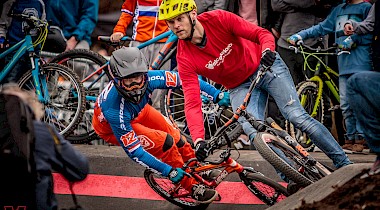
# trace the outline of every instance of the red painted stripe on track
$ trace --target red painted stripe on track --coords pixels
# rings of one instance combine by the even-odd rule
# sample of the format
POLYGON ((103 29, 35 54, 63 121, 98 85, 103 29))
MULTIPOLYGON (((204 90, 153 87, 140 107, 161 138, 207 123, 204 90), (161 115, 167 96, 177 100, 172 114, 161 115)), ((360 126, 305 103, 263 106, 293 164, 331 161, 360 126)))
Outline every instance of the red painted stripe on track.
MULTIPOLYGON (((84 181, 74 184, 73 188, 75 195, 96 196, 138 199, 155 200, 165 200, 154 192, 146 182, 144 178, 138 177, 117 176, 105 175, 89 174, 87 178, 84 181)), ((260 200, 251 193, 243 183, 239 182, 233 182, 223 181, 216 189, 223 199, 215 203, 234 204, 264 204, 260 200)), ((54 192, 57 194, 71 194, 67 180, 61 175, 53 172, 54 184, 54 192)))

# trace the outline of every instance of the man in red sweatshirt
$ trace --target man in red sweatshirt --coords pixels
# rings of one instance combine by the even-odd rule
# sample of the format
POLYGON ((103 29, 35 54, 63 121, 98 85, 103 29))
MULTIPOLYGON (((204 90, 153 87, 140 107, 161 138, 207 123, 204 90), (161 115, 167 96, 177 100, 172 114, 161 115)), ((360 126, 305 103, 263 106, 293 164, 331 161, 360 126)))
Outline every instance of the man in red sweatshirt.
MULTIPOLYGON (((178 69, 182 82, 185 99, 185 113, 191 135, 196 145, 196 155, 199 160, 204 160, 207 156, 207 144, 204 140, 204 131, 201 107, 202 103, 199 94, 198 74, 204 76, 219 84, 224 85, 229 91, 232 106, 234 110, 243 102, 251 82, 255 78, 260 67, 271 68, 271 71, 267 71, 252 93, 247 112, 263 121, 268 93, 273 97, 284 117, 301 130, 307 133, 313 142, 332 159, 334 165, 338 168, 351 163, 347 156, 328 130, 320 123, 308 115, 300 104, 289 70, 278 54, 274 51, 275 45, 274 38, 270 32, 243 19, 238 16, 223 10, 215 10, 197 15, 197 7, 193 0, 164 0, 160 6, 159 13, 159 20, 166 20, 169 27, 179 38, 177 52, 178 69)), ((246 133, 252 141, 257 131, 243 118, 238 119, 246 133)))

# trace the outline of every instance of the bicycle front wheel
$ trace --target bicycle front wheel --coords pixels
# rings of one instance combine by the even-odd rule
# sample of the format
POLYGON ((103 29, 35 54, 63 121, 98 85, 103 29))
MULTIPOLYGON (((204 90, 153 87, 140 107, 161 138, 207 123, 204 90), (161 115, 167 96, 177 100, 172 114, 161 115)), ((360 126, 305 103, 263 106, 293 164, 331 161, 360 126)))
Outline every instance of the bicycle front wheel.
POLYGON ((289 146, 287 144, 283 143, 274 136, 268 133, 263 132, 259 132, 256 136, 254 140, 255 147, 263 158, 269 162, 275 169, 281 172, 289 179, 305 187, 322 178, 323 176, 318 171, 316 175, 313 171, 316 167, 307 166, 302 156, 289 146))
MULTIPOLYGON (((84 89, 77 75, 65 66, 51 63, 40 66, 42 75, 39 76, 40 80, 46 81, 46 86, 39 84, 42 88, 46 88, 47 90, 43 89, 42 92, 47 91, 49 97, 45 96, 44 98, 49 100, 42 101, 45 109, 45 114, 43 121, 54 125, 62 135, 67 136, 72 132, 81 121, 85 108, 85 94, 84 89)), ((27 90, 36 90, 36 84, 33 79, 31 71, 25 73, 18 83, 21 88, 27 90)))
POLYGON ((287 197, 289 196, 289 195, 286 188, 280 184, 258 172, 254 173, 252 172, 248 172, 244 174, 239 174, 240 178, 250 191, 258 198, 266 204, 270 206, 271 206, 283 200, 287 197))
POLYGON ((157 174, 148 169, 144 170, 144 177, 149 186, 158 194, 163 198, 173 204, 185 209, 190 209, 199 210, 206 209, 209 204, 203 204, 198 202, 190 196, 190 192, 189 192, 181 187, 178 187, 171 182, 168 178, 157 174))

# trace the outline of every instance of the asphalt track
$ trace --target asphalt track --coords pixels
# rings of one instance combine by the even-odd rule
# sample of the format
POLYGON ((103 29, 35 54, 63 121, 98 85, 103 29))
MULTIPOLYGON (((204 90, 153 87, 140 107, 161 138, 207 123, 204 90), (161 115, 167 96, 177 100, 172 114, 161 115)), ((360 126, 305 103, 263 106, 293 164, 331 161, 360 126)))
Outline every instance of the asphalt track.
MULTIPOLYGON (((146 209, 181 209, 164 200, 159 196, 148 186, 143 177, 143 172, 144 168, 130 160, 121 148, 104 146, 77 145, 76 148, 86 155, 90 162, 90 166, 91 174, 82 182, 74 184, 73 189, 77 196, 80 205, 87 210, 124 209, 131 209, 135 210, 146 209)), ((246 187, 241 183, 236 175, 232 174, 216 188, 222 197, 221 201, 215 202, 208 207, 209 210, 252 209, 266 209, 270 207, 265 205, 250 193, 246 187)), ((235 151, 231 157, 235 158, 239 157, 238 161, 244 166, 250 166, 261 172, 267 176, 281 183, 281 180, 270 165, 259 155, 257 151, 239 151, 240 155, 235 151)), ((375 160, 375 155, 350 154, 349 156, 352 161, 356 163, 368 163, 352 169, 349 169, 352 173, 336 171, 332 176, 326 177, 334 180, 327 182, 339 183, 353 175, 359 168, 368 167, 375 160), (335 173, 339 174, 334 176, 335 173)), ((55 188, 60 208, 69 208, 73 206, 73 202, 71 197, 68 182, 58 174, 54 174, 55 188)), ((299 192, 283 201, 283 204, 294 205, 303 193, 299 192), (289 202, 295 195, 299 195, 293 201, 289 202)), ((322 153, 311 153, 317 160, 331 166, 331 161, 322 153)), ((322 182, 318 188, 316 193, 323 197, 329 194, 322 187, 327 185, 322 182)), ((311 187, 310 193, 316 191, 311 185, 306 190, 311 187)), ((278 206, 272 209, 278 209, 278 206)), ((289 205, 287 209, 291 209, 289 205)))

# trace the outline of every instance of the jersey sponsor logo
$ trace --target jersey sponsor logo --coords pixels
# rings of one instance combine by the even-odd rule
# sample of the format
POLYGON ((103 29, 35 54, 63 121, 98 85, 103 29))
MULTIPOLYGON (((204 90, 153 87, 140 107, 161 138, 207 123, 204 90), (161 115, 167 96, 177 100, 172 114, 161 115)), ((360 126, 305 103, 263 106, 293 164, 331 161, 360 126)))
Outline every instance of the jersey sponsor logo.
POLYGON ((151 149, 155 147, 155 144, 151 139, 144 135, 139 135, 138 138, 140 141, 140 143, 145 150, 147 150, 151 149))
POLYGON ((125 101, 124 98, 121 98, 120 107, 119 114, 120 128, 124 130, 126 130, 126 128, 124 122, 124 105, 125 101))
POLYGON ((166 86, 169 87, 176 87, 177 81, 177 74, 167 71, 165 72, 166 82, 166 86))
POLYGON ((133 157, 133 160, 143 166, 155 173, 160 175, 163 174, 158 171, 150 167, 146 164, 140 160, 136 157, 133 157))
POLYGON ((214 61, 210 60, 205 66, 206 68, 211 70, 215 68, 215 66, 218 66, 224 62, 225 57, 231 53, 232 49, 231 49, 233 44, 231 43, 229 44, 228 44, 226 48, 220 53, 219 57, 217 57, 214 61))
POLYGON ((149 77, 149 81, 160 80, 164 81, 165 79, 165 77, 161 75, 154 75, 156 76, 151 76, 149 77))
MULTIPOLYGON (((136 136, 134 131, 133 130, 121 136, 120 140, 121 140, 125 148, 126 147, 127 147, 133 144, 138 143, 138 140, 136 136)), ((130 150, 129 148, 128 150, 130 150)))

